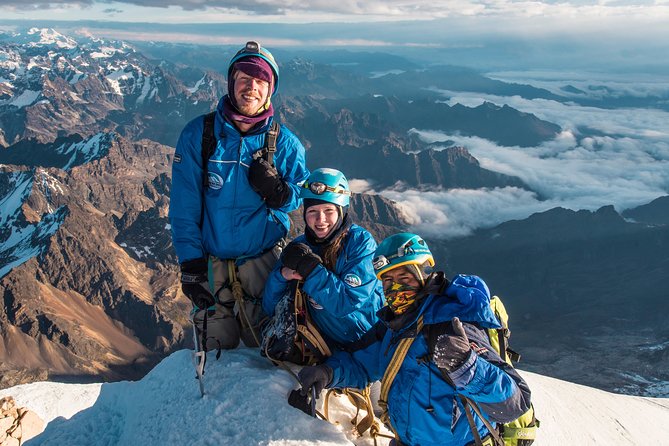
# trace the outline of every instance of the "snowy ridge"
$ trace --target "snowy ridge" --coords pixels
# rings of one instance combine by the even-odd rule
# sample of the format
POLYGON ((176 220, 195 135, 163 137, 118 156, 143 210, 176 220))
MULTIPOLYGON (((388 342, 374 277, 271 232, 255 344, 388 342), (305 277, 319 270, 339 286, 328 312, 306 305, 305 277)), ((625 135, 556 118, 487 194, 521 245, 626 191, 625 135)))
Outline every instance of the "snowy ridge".
POLYGON ((113 133, 101 133, 95 135, 90 138, 77 143, 67 144, 63 144, 56 148, 53 152, 63 155, 70 155, 70 158, 61 169, 69 170, 73 167, 83 164, 102 157, 107 154, 110 147, 115 137, 113 133))
POLYGON ((0 173, 0 175, 6 176, 7 187, 5 189, 6 192, 4 196, 0 196, 0 227, 5 227, 15 220, 20 210, 21 206, 25 200, 30 194, 33 182, 33 176, 31 172, 22 171, 18 172, 0 173))
POLYGON ((12 106, 20 108, 34 104, 40 95, 46 77, 52 79, 59 77, 74 85, 90 76, 103 76, 108 82, 113 92, 121 96, 130 96, 132 105, 138 105, 155 96, 161 82, 160 71, 153 75, 154 70, 147 61, 125 42, 111 41, 87 37, 83 37, 78 41, 50 29, 33 28, 26 32, 11 35, 3 34, 4 39, 0 40, 0 106, 12 106))
MULTIPOLYGON (((349 433, 350 406, 341 398, 333 397, 334 418, 340 421, 339 426, 316 420, 287 405, 286 395, 294 386, 294 381, 284 370, 274 367, 254 349, 241 348, 233 351, 225 351, 217 362, 212 351, 209 356, 205 376, 206 396, 200 399, 189 350, 181 350, 165 359, 140 381, 105 384, 63 384, 42 382, 18 386, 0 391, 0 396, 13 395, 19 404, 31 408, 49 423, 43 433, 32 440, 29 445, 123 445, 127 444, 252 445, 294 446, 321 445, 373 445, 373 440, 367 436, 356 439, 349 433)), ((527 372, 521 372, 531 387, 536 411, 542 423, 535 444, 539 446, 590 445, 630 445, 665 444, 669 434, 669 400, 618 395, 527 372)), ((381 438, 379 444, 386 445, 387 441, 381 438)))
MULTIPOLYGON (((58 229, 67 215, 66 207, 60 207, 54 211, 49 207, 50 213, 44 214, 37 224, 29 224, 22 218, 21 207, 31 192, 34 180, 33 172, 22 172, 0 173, 1 175, 10 177, 6 181, 9 187, 5 188, 8 192, 4 197, 0 197, 0 279, 14 268, 41 254, 46 247, 46 242, 58 229)), ((44 181, 48 180, 43 177, 44 181)))

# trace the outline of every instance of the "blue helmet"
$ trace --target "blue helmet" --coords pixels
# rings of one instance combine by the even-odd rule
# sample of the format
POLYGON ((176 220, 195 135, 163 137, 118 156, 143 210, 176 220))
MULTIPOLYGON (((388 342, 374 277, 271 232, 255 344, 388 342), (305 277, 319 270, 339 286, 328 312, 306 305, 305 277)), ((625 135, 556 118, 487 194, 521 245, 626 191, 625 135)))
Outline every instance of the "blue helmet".
POLYGON ((270 66, 274 75, 274 79, 272 95, 277 92, 279 83, 279 68, 272 54, 266 49, 260 46, 258 42, 254 41, 250 41, 246 43, 245 47, 238 51, 229 63, 228 72, 228 80, 232 74, 234 64, 241 59, 254 56, 259 57, 266 61, 270 66))
POLYGON ((305 199, 313 199, 335 204, 342 207, 349 206, 351 193, 347 180, 343 173, 335 169, 327 168, 320 168, 313 171, 304 183, 300 192, 300 198, 305 199))
POLYGON ((401 266, 414 265, 416 270, 419 271, 420 267, 427 262, 430 266, 434 266, 434 258, 425 241, 418 235, 411 233, 400 233, 391 236, 382 241, 376 250, 373 262, 373 266, 377 277, 380 278, 386 272, 401 266))

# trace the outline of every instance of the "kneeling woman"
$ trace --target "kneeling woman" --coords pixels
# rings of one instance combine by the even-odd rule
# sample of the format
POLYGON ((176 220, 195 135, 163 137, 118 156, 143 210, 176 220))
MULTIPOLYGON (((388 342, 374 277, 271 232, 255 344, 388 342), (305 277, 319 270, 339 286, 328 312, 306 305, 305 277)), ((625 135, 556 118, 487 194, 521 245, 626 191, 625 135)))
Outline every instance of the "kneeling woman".
POLYGON ((383 289, 373 271, 372 260, 377 245, 372 235, 362 227, 351 223, 348 213, 351 194, 346 177, 338 170, 322 168, 312 172, 300 193, 304 205, 305 233, 297 237, 284 249, 280 259, 266 282, 263 298, 263 309, 272 319, 264 330, 263 353, 271 359, 288 361, 300 364, 320 362, 334 348, 345 348, 346 344, 356 341, 375 324, 377 312, 383 305, 383 289))

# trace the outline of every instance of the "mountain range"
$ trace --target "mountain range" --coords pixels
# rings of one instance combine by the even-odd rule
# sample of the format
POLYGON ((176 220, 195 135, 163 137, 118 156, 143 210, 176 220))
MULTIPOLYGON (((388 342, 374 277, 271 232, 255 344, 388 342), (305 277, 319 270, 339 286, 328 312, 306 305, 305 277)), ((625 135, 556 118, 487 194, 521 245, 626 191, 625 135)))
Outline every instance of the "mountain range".
MULTIPOLYGON (((177 259, 171 244, 168 221, 171 155, 181 128, 194 117, 210 110, 227 90, 221 60, 227 61, 234 50, 213 48, 184 46, 137 45, 88 37, 62 35, 52 29, 32 29, 24 32, 0 34, 0 284, 4 301, 0 309, 0 388, 44 378, 117 380, 142 376, 165 355, 189 344, 188 302, 178 291, 177 259), (217 58, 202 57, 218 50, 217 58)), ((662 324, 661 278, 666 276, 666 198, 619 214, 608 207, 595 212, 555 209, 459 239, 429 242, 447 271, 479 273, 506 300, 514 318, 514 340, 525 353, 528 366, 547 374, 632 393, 648 391, 651 384, 628 389, 622 371, 628 369, 644 379, 669 380, 657 367, 667 365, 666 325, 662 324), (624 364, 604 376, 596 375, 612 349, 624 364), (630 352, 640 345, 649 348, 651 359, 630 352), (607 347, 589 357, 586 352, 596 341, 607 347), (592 368, 570 369, 570 357, 592 368), (617 332, 610 321, 620 315, 624 320, 617 332), (609 340, 611 331, 625 339, 615 344, 609 340), (556 343, 537 342, 550 335, 556 343)), ((280 60, 281 86, 274 103, 279 119, 294 131, 306 146, 308 166, 340 168, 348 177, 367 180, 375 189, 412 187, 422 190, 505 188, 531 189, 519 178, 486 169, 466 148, 452 143, 428 144, 413 131, 423 129, 481 137, 501 144, 528 147, 554 139, 561 127, 505 105, 449 106, 434 89, 477 88, 541 98, 555 98, 554 93, 526 85, 503 83, 459 67, 417 67, 399 58, 373 54, 375 70, 401 65, 400 73, 376 77, 362 67, 359 56, 354 68, 303 55, 280 60)), ((356 222, 370 229, 377 239, 407 228, 412 217, 382 195, 355 194, 350 212, 356 222)), ((292 237, 305 227, 299 209, 292 216, 292 237)))

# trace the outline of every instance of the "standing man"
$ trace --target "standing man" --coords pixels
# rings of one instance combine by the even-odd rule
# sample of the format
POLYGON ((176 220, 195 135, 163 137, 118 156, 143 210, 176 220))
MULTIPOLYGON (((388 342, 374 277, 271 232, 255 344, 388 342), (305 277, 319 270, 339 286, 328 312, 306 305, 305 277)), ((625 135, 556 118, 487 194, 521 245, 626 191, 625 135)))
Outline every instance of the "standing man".
POLYGON ((442 272, 427 273, 434 265, 434 259, 424 240, 416 234, 401 233, 389 237, 380 244, 375 253, 374 268, 377 276, 382 282, 387 305, 378 312, 380 321, 370 330, 352 352, 338 351, 322 365, 303 368, 298 375, 304 392, 314 386, 318 394, 324 387, 342 388, 347 387, 364 388, 369 382, 381 379, 381 397, 379 403, 384 412, 381 418, 395 433, 394 446, 492 446, 496 439, 495 423, 505 423, 516 419, 530 408, 530 390, 519 374, 499 357, 491 346, 484 329, 500 327, 489 305, 490 295, 486 285, 478 276, 456 275, 450 282, 442 272))
POLYGON ((279 69, 271 53, 251 40, 231 59, 228 70, 228 94, 222 97, 213 113, 197 117, 186 125, 179 138, 173 160, 171 199, 169 215, 173 241, 180 264, 182 291, 193 303, 193 320, 207 348, 233 349, 239 344, 240 337, 246 346, 258 346, 258 326, 263 318, 261 302, 265 281, 277 258, 290 225, 287 213, 299 207, 299 186, 308 176, 304 148, 296 136, 288 129, 275 123, 271 97, 278 91, 279 69), (213 284, 208 281, 208 261, 212 262, 213 284))

